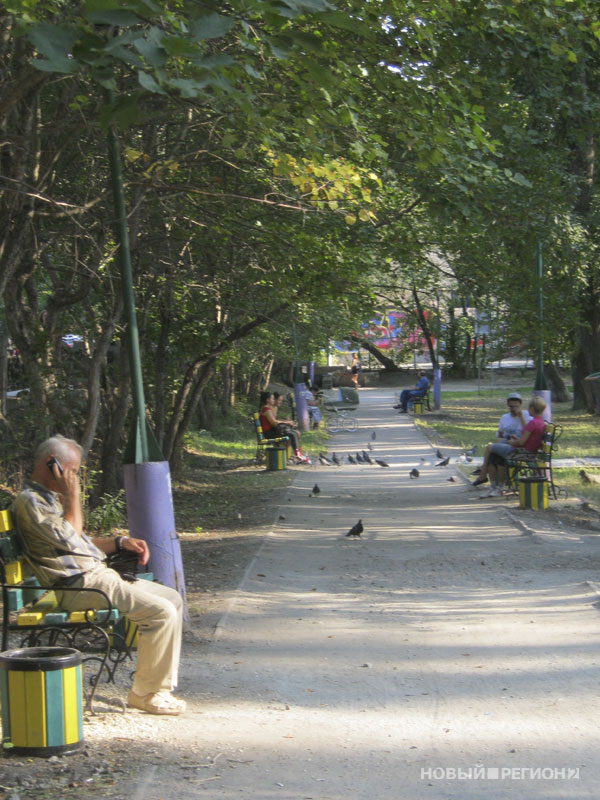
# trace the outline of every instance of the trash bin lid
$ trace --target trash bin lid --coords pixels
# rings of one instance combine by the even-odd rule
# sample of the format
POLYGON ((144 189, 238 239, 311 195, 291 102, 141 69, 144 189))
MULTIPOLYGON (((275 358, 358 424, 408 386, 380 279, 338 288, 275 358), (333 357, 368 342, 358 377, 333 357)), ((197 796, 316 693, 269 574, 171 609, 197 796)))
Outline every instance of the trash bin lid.
POLYGON ((11 671, 47 671, 60 670, 81 664, 82 658, 81 652, 73 648, 59 647, 35 647, 31 648, 24 648, 0 653, 0 669, 11 671))

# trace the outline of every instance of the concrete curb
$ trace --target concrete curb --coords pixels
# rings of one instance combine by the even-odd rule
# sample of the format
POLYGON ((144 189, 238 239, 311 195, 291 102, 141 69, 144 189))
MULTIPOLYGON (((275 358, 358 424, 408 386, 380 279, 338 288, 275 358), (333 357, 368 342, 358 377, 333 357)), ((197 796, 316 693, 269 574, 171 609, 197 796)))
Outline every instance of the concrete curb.
POLYGON ((529 536, 535 543, 542 544, 544 543, 543 538, 536 533, 534 529, 518 518, 514 516, 512 512, 505 508, 506 517, 519 529, 524 533, 522 534, 529 536))

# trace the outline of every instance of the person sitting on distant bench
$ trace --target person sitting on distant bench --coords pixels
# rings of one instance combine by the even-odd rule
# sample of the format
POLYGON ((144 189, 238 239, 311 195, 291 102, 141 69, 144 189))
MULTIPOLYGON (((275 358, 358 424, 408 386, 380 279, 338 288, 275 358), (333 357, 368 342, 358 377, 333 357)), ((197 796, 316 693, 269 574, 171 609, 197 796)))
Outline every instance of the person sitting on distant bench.
MULTIPOLYGON (((520 436, 522 431, 531 418, 530 413, 526 410, 522 409, 522 398, 519 393, 513 392, 507 396, 507 403, 509 411, 502 416, 500 420, 496 436, 496 442, 507 442, 511 436, 520 436)), ((488 482, 488 467, 492 444, 488 444, 485 451, 482 467, 475 472, 479 476, 470 484, 475 487, 488 482)))
POLYGON ((277 405, 275 394, 264 390, 260 395, 260 410, 259 414, 261 427, 265 438, 269 439, 287 436, 290 440, 297 463, 310 463, 310 459, 302 453, 300 445, 300 437, 298 432, 294 426, 294 421, 290 419, 277 419, 277 410, 283 399, 282 395, 277 394, 277 405))
POLYGON ((305 388, 300 391, 300 396, 305 398, 306 403, 312 429, 313 428, 318 428, 319 424, 322 420, 322 414, 320 402, 320 394, 318 388, 315 386, 310 387, 307 379, 305 388))
POLYGON ((407 413, 407 408, 410 401, 424 396, 429 389, 429 381, 424 370, 418 372, 419 379, 416 385, 413 389, 406 389, 401 392, 399 404, 393 408, 400 408, 399 413, 407 413))
POLYGON ((529 403, 529 412, 532 417, 525 426, 520 436, 513 435, 505 442, 496 443, 492 445, 489 460, 488 469, 491 487, 489 491, 479 497, 496 497, 501 496, 504 483, 506 467, 506 459, 513 455, 521 449, 528 453, 535 453, 539 449, 545 433, 546 425, 543 415, 547 404, 541 396, 534 396, 529 403))

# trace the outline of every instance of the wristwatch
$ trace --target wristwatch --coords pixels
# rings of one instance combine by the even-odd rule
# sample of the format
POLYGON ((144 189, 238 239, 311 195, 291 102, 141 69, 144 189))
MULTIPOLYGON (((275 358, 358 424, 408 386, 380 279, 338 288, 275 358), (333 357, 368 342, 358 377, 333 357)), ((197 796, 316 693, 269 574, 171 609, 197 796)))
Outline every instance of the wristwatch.
POLYGON ((122 540, 127 537, 121 536, 117 536, 119 537, 115 537, 114 542, 115 540, 115 552, 120 552, 123 548, 122 544, 122 540))

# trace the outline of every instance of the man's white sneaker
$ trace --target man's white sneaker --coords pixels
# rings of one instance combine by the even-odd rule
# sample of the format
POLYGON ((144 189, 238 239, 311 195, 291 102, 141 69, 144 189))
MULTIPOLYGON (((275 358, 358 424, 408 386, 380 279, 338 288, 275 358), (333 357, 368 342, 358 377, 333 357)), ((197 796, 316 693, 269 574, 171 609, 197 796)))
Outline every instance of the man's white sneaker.
POLYGON ((480 495, 480 499, 481 499, 492 497, 498 497, 502 496, 502 491, 498 488, 492 488, 485 492, 484 492, 480 495))

